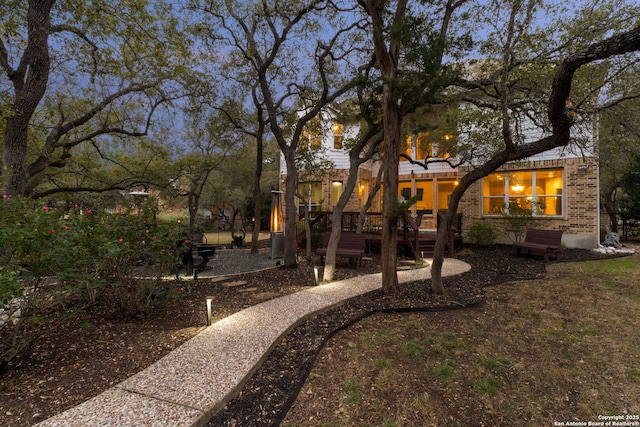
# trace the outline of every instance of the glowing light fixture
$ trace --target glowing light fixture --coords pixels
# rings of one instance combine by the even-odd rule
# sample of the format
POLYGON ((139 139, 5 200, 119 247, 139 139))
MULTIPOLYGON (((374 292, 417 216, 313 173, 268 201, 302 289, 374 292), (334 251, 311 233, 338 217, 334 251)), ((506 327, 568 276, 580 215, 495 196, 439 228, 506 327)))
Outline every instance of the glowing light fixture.
POLYGON ((512 191, 517 192, 521 192, 524 190, 524 186, 518 182, 518 179, 516 175, 514 174, 515 175, 511 175, 509 178, 513 177, 513 184, 511 187, 512 191))
POLYGON ((206 316, 207 326, 210 326, 212 322, 212 305, 213 297, 207 297, 206 300, 206 316))
POLYGON ((280 201, 282 192, 278 191, 271 191, 272 195, 271 216, 270 220, 271 256, 272 259, 284 257, 284 231, 283 216, 280 201))
POLYGON ((272 191, 271 221, 270 226, 270 232, 282 232, 282 224, 283 226, 281 207, 280 200, 282 192, 277 191, 272 191))

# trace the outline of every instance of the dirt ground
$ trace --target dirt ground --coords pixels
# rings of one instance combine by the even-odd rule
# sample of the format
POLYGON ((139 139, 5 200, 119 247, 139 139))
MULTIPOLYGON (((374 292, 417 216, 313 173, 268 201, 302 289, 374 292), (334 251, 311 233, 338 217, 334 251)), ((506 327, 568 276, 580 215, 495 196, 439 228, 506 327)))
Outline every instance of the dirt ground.
MULTIPOLYGON (((241 275, 223 280, 205 279, 171 282, 166 284, 179 292, 179 298, 166 301, 156 309, 150 317, 126 323, 97 306, 73 318, 46 325, 41 336, 28 357, 17 361, 8 374, 0 379, 0 426, 29 426, 89 399, 146 367, 183 343, 205 327, 204 300, 206 296, 214 295, 214 321, 262 301, 313 286, 313 265, 302 261, 296 270, 274 269, 241 275)), ((309 320, 293 330, 273 352, 262 367, 233 401, 210 421, 210 426, 233 425, 243 426, 276 425, 283 420, 326 340, 342 329, 348 329, 359 319, 380 311, 389 312, 411 310, 435 311, 477 306, 485 301, 485 289, 487 285, 519 279, 539 279, 545 275, 545 266, 539 258, 515 257, 509 247, 496 246, 462 251, 458 257, 471 264, 472 272, 445 280, 446 294, 442 296, 431 293, 428 282, 417 282, 404 286, 401 294, 393 297, 376 292, 355 299, 341 307, 309 320)), ((364 261, 360 269, 340 264, 335 279, 380 271, 379 256, 364 261)), ((601 257, 589 251, 568 250, 564 262, 601 257)), ((311 416, 310 412, 299 419, 311 416)))

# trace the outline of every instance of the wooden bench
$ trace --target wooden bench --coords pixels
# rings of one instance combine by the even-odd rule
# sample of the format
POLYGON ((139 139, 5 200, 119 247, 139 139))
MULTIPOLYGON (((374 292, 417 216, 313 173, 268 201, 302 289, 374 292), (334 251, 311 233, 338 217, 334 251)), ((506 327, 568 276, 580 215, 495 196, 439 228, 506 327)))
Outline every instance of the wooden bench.
POLYGON ((560 259, 564 253, 562 253, 561 238, 564 231, 555 230, 528 229, 524 241, 514 243, 513 246, 516 250, 516 254, 520 255, 523 251, 527 253, 539 253, 543 255, 544 262, 548 262, 550 253, 554 255, 556 259, 560 259))
MULTIPOLYGON (((356 260, 356 265, 361 265, 362 258, 365 252, 366 241, 364 235, 350 232, 341 232, 336 252, 336 257, 342 257, 356 260)), ((323 236, 323 246, 316 251, 316 254, 320 255, 321 259, 321 263, 324 263, 324 257, 327 252, 327 246, 330 238, 331 232, 325 232, 323 236)))

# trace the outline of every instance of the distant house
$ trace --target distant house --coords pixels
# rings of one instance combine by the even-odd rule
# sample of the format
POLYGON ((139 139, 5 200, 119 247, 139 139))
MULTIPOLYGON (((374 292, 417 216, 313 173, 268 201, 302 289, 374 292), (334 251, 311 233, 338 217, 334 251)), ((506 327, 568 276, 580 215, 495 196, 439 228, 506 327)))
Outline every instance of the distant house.
MULTIPOLYGON (((465 233, 478 222, 490 223, 502 231, 502 240, 506 243, 516 238, 524 225, 539 228, 564 230, 563 245, 570 248, 595 248, 599 242, 599 200, 597 146, 597 128, 589 123, 574 128, 575 142, 567 147, 552 150, 516 163, 508 164, 494 173, 477 182, 465 193, 458 210, 463 216, 462 226, 465 233)), ((358 133, 358 129, 335 121, 330 114, 323 114, 319 126, 314 126, 315 132, 304 132, 301 146, 320 152, 334 163, 335 168, 321 178, 301 179, 299 191, 312 211, 333 211, 347 179, 349 161, 344 142, 358 133)), ((449 197, 458 182, 474 165, 468 164, 455 168, 445 161, 430 163, 427 170, 400 157, 398 195, 406 199, 418 195, 418 202, 413 206, 411 214, 418 219, 422 230, 436 230, 437 213, 448 209, 449 197)), ((456 146, 467 138, 474 130, 458 128, 448 132, 440 130, 406 135, 401 151, 413 159, 457 159, 456 146)), ((370 162, 359 169, 356 189, 351 196, 345 211, 359 211, 364 204, 375 182, 380 162, 370 162)), ((539 139, 543 132, 536 127, 519 124, 525 142, 539 139)), ((382 212, 381 191, 371 206, 370 211, 382 212)), ((281 161, 280 189, 284 191, 283 183, 287 170, 281 161)))

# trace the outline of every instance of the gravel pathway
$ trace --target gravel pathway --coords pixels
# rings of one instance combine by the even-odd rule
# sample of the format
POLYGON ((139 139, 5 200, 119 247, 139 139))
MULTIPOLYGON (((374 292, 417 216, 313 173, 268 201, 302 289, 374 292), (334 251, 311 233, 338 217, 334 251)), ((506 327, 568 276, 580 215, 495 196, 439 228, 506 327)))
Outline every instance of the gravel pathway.
POLYGON ((200 277, 211 277, 231 275, 271 268, 275 268, 278 261, 282 262, 282 258, 272 259, 270 249, 260 249, 257 254, 251 254, 249 248, 245 248, 227 249, 219 246, 216 250, 214 258, 209 261, 207 269, 197 275, 200 277))

